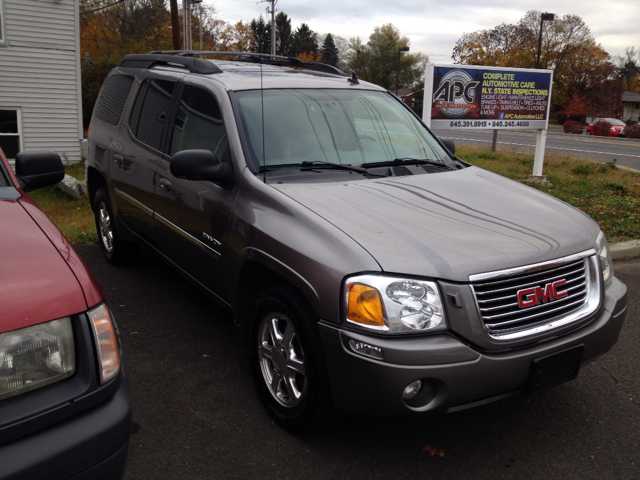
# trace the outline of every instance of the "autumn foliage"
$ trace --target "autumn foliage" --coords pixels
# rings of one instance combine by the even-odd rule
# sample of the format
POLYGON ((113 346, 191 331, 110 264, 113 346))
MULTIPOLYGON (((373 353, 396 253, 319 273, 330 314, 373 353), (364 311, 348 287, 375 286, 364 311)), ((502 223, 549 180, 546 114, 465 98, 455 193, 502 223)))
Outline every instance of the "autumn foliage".
POLYGON ((578 123, 577 121, 570 120, 563 123, 563 129, 565 133, 576 134, 582 134, 584 131, 584 126, 582 123, 578 123))
MULTIPOLYGON (((543 23, 542 42, 539 68, 554 70, 552 104, 554 112, 581 120, 587 115, 613 117, 620 113, 621 88, 640 87, 640 81, 636 81, 640 72, 635 51, 629 48, 625 58, 612 58, 593 37, 588 27, 579 15, 556 15, 555 20, 543 23)), ((536 67, 541 11, 530 11, 515 24, 502 24, 493 28, 464 34, 457 42, 453 50, 452 59, 460 64, 528 68, 536 67)))
POLYGON ((640 138, 640 124, 633 124, 635 125, 630 125, 625 128, 625 136, 628 138, 640 138))

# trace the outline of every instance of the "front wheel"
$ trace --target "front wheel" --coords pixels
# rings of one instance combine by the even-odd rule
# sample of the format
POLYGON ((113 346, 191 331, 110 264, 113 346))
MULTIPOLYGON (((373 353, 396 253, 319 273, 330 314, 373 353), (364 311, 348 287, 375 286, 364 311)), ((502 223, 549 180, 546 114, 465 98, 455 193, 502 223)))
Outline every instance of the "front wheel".
POLYGON ((326 425, 333 415, 333 409, 330 397, 328 380, 316 318, 303 296, 287 285, 278 285, 268 289, 260 296, 253 311, 250 344, 250 356, 252 371, 257 389, 264 406, 277 423, 289 430, 297 432, 310 430, 326 425))
POLYGON ((94 200, 94 209, 96 228, 97 233, 102 252, 109 263, 116 264, 123 264, 130 260, 139 250, 139 244, 122 240, 117 233, 115 225, 113 213, 107 188, 103 187, 97 191, 94 200))

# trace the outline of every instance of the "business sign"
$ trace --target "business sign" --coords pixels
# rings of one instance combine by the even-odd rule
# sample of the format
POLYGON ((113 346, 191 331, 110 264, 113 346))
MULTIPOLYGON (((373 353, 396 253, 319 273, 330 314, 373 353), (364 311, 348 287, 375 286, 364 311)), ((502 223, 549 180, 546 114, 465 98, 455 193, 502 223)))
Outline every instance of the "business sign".
POLYGON ((547 129, 551 95, 552 71, 540 70, 494 67, 454 65, 428 65, 425 74, 425 96, 423 118, 431 128, 518 129, 547 129))

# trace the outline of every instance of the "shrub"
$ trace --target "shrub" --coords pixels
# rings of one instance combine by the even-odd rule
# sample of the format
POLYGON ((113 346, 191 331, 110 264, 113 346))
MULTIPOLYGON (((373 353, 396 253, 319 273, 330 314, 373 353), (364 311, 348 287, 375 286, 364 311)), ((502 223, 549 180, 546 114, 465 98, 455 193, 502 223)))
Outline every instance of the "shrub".
POLYGON ((571 172, 578 175, 589 175, 593 173, 593 169, 594 167, 590 164, 579 164, 571 168, 571 172))
POLYGON ((640 138, 640 124, 633 124, 635 125, 630 125, 626 127, 625 132, 625 136, 628 138, 640 138))
POLYGON ((598 136, 609 136, 609 133, 611 128, 611 124, 609 122, 603 121, 605 122, 600 122, 595 124, 593 130, 594 130, 594 134, 598 136))
POLYGON ((578 134, 582 134, 584 131, 584 125, 575 121, 571 120, 570 120, 563 123, 563 129, 565 133, 578 134))

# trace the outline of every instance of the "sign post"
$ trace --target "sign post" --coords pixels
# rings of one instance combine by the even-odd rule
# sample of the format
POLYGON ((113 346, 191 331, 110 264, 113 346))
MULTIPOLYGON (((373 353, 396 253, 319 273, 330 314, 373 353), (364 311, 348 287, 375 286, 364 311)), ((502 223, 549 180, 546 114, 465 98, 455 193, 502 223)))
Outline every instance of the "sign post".
POLYGON ((545 147, 550 105, 553 72, 548 70, 456 65, 437 65, 429 64, 425 72, 425 99, 423 109, 423 119, 430 128, 512 130, 537 130, 537 135, 533 175, 537 177, 542 177, 545 147))

